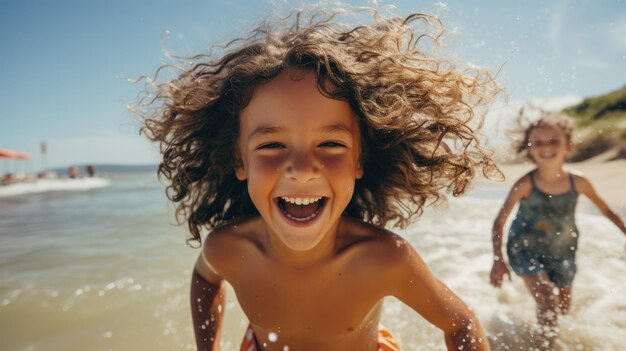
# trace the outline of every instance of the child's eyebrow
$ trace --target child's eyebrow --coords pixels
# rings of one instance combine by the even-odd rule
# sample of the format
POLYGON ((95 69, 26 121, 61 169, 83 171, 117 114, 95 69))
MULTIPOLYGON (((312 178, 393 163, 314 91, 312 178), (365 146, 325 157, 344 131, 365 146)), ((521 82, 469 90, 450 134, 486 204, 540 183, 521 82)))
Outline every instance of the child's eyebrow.
POLYGON ((258 137, 263 135, 272 134, 278 133, 285 130, 285 128, 277 127, 265 126, 261 126, 256 128, 255 128, 253 132, 248 136, 248 141, 252 140, 253 138, 258 137))
MULTIPOLYGON (((248 141, 253 139, 264 135, 273 134, 284 132, 286 128, 279 127, 265 126, 256 127, 248 137, 248 141)), ((331 125, 323 126, 316 129, 316 132, 325 133, 339 133, 346 134, 352 138, 352 132, 353 132, 351 128, 342 124, 335 124, 331 125)))
POLYGON ((351 128, 342 124, 334 124, 332 125, 324 126, 317 129, 317 131, 327 133, 336 133, 336 132, 348 134, 351 138, 353 132, 351 128))

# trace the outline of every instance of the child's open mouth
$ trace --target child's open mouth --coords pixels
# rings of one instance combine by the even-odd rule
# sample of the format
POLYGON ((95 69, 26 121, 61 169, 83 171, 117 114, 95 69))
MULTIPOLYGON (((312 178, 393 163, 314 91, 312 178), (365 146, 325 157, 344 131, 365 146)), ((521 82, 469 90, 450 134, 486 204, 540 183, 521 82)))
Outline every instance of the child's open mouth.
POLYGON ((282 212, 288 219, 301 223, 310 221, 316 218, 323 208, 326 201, 326 197, 279 197, 277 200, 278 206, 282 212))

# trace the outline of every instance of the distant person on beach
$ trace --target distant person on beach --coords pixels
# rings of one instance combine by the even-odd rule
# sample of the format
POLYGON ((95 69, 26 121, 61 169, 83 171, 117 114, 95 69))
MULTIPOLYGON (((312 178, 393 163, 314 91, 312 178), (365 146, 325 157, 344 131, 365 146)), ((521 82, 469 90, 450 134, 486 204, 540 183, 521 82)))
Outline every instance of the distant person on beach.
POLYGON ((575 211, 577 199, 580 194, 587 196, 609 220, 613 221, 626 235, 626 228, 623 222, 596 193, 589 180, 580 173, 563 167, 566 158, 572 150, 572 140, 573 122, 569 117, 559 113, 545 113, 543 117, 524 131, 523 141, 517 149, 518 153, 527 155, 537 167, 518 180, 513 186, 494 223, 492 235, 494 254, 494 259, 490 277, 491 284, 500 288, 504 276, 512 277, 502 254, 503 227, 514 206, 519 203, 519 209, 509 231, 507 246, 508 262, 515 273, 521 277, 536 302, 537 308, 537 319, 544 337, 545 346, 550 349, 558 334, 558 314, 565 314, 569 312, 572 295, 572 284, 577 268, 575 260, 578 240, 580 233, 575 224, 575 211))
POLYGON ((427 15, 413 14, 405 18, 382 18, 376 13, 374 25, 346 28, 334 23, 334 17, 317 11, 310 14, 298 12, 291 28, 277 29, 265 22, 250 38, 234 40, 222 57, 199 56, 191 68, 172 81, 157 86, 157 100, 163 103, 156 114, 146 115, 143 131, 151 140, 159 142, 163 157, 158 172, 170 182, 167 193, 191 231, 190 241, 202 242, 202 231, 209 229, 192 275, 190 296, 197 350, 218 350, 225 303, 225 280, 231 284, 250 322, 240 350, 293 350, 359 351, 400 350, 390 331, 379 325, 385 296, 395 296, 442 331, 448 350, 489 350, 489 344, 475 315, 462 300, 434 276, 409 242, 384 228, 388 225, 404 226, 421 213, 425 205, 444 198, 444 190, 456 196, 462 194, 478 168, 491 175, 499 174, 488 153, 480 147, 472 119, 478 107, 487 104, 499 90, 489 73, 478 69, 469 72, 455 69, 450 63, 427 55, 416 45, 433 25, 440 29, 439 21, 427 15))
POLYGON ((68 176, 70 179, 74 179, 77 178, 78 174, 78 167, 74 166, 70 166, 68 170, 68 176))
POLYGON ((94 177, 96 174, 96 170, 94 166, 92 165, 88 165, 87 167, 86 165, 86 170, 88 177, 94 177))
POLYGON ((7 184, 14 182, 16 180, 15 176, 11 173, 7 173, 4 175, 3 176, 0 183, 7 184))

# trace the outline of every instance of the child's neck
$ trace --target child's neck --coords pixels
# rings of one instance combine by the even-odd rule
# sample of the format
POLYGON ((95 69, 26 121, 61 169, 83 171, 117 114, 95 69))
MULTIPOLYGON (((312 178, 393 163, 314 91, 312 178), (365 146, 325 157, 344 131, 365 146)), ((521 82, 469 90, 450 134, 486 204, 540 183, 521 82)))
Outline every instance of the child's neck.
POLYGON ((285 267, 302 268, 312 267, 327 261, 334 257, 336 252, 336 240, 339 224, 338 222, 333 227, 314 248, 304 251, 293 250, 285 245, 275 236, 270 233, 271 229, 266 226, 266 235, 265 246, 268 253, 277 263, 285 267))
POLYGON ((537 167, 535 173, 536 177, 543 181, 550 182, 559 181, 565 178, 567 174, 562 165, 552 167, 537 167))

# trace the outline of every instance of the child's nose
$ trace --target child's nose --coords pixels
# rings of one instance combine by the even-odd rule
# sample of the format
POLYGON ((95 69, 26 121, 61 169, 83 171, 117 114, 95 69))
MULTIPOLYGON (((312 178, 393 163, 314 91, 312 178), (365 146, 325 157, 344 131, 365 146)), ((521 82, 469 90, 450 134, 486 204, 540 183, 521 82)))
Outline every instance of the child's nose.
POLYGON ((293 156, 291 157, 286 169, 286 176, 291 179, 301 182, 306 182, 315 179, 319 177, 319 166, 316 161, 314 156, 307 153, 300 153, 294 152, 293 156))

